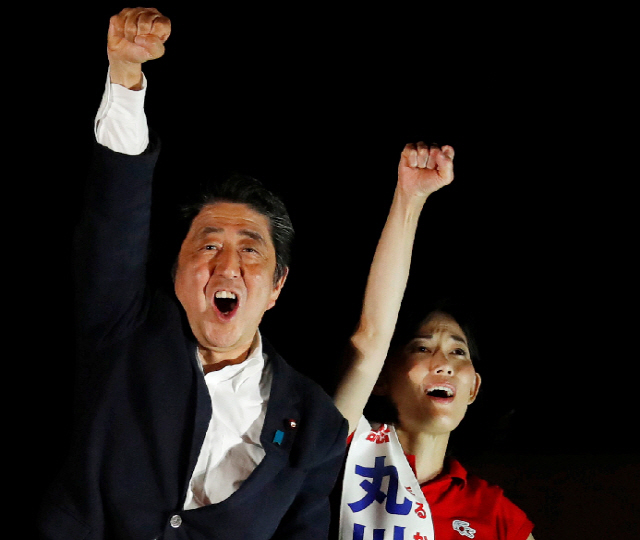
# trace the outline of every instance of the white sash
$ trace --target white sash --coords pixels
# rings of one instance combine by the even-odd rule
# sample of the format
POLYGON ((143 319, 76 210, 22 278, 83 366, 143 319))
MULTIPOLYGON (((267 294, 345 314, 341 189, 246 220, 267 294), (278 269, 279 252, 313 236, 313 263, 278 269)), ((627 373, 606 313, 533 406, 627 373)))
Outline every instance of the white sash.
POLYGON ((393 426, 383 425, 375 431, 363 416, 355 432, 348 452, 343 483, 340 517, 340 540, 435 540, 430 509, 404 453, 393 426))

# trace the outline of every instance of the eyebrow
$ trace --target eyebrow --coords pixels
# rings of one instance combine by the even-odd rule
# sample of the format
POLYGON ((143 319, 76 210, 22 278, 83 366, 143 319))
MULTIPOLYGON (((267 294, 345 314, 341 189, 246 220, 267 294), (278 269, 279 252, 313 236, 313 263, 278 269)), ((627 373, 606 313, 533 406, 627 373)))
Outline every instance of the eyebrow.
POLYGON ((454 340, 464 343, 466 345, 467 345, 467 341, 461 336, 455 334, 451 334, 451 338, 454 340))
MULTIPOLYGON (((248 229, 243 229, 239 230, 239 235, 245 236, 261 243, 265 244, 267 243, 264 238, 261 234, 255 231, 248 229)), ((211 234, 215 234, 219 233, 224 232, 224 229, 220 227, 206 226, 199 232, 198 237, 205 237, 211 234)))
MULTIPOLYGON (((466 340, 462 336, 455 334, 450 334, 450 337, 454 340, 463 343, 463 344, 468 345, 466 340)), ((414 339, 431 339, 433 338, 433 334, 421 334, 415 336, 414 339)))

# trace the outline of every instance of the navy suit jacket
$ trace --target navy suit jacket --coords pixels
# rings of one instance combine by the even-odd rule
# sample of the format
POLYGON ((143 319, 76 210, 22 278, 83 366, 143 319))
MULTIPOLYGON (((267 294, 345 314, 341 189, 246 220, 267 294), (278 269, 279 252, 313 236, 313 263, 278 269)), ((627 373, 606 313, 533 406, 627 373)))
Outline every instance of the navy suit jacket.
POLYGON ((314 382, 292 369, 264 339, 264 351, 273 367, 273 382, 261 440, 267 455, 238 490, 222 502, 194 510, 181 510, 211 413, 209 394, 195 356, 196 344, 183 311, 172 291, 150 288, 147 272, 151 201, 151 181, 160 146, 154 142, 142 156, 126 156, 96 145, 84 216, 77 232, 78 397, 75 436, 67 465, 46 496, 38 526, 43 538, 51 540, 146 539, 326 539, 329 522, 328 497, 340 468, 345 447, 347 424, 324 391, 314 382))

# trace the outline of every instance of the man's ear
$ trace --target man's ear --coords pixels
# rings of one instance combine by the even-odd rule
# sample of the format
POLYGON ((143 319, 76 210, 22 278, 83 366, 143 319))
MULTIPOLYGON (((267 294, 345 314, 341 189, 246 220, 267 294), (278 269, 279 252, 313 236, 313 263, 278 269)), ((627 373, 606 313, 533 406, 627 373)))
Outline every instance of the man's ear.
POLYGON ((273 292, 272 290, 270 301, 267 307, 267 310, 272 308, 275 304, 281 292, 285 282, 288 276, 289 268, 285 266, 283 274, 277 281, 274 285, 273 292))
POLYGON ((473 386, 472 387, 470 395, 469 404, 473 403, 476 399, 478 395, 481 383, 481 376, 476 371, 475 376, 475 381, 473 386))

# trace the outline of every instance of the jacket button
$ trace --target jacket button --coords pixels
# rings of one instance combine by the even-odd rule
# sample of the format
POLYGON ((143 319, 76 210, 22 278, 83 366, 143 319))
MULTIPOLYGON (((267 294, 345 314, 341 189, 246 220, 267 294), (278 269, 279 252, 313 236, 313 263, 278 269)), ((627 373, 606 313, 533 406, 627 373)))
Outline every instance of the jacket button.
POLYGON ((179 528, 182 524, 182 520, 181 516, 177 515, 173 515, 170 519, 170 523, 171 527, 175 528, 179 528))

